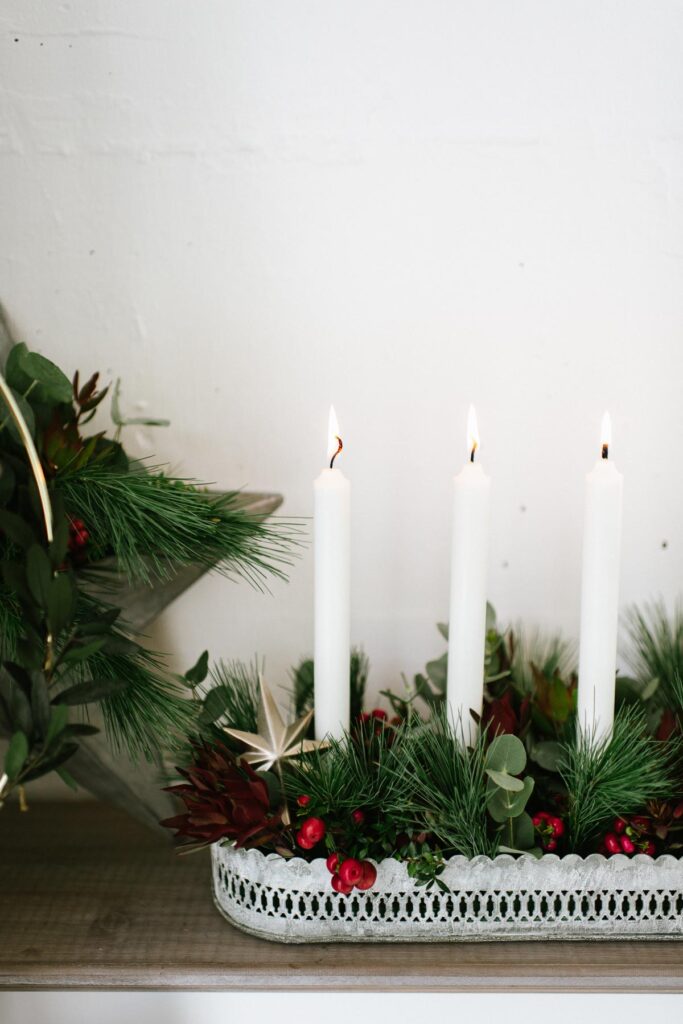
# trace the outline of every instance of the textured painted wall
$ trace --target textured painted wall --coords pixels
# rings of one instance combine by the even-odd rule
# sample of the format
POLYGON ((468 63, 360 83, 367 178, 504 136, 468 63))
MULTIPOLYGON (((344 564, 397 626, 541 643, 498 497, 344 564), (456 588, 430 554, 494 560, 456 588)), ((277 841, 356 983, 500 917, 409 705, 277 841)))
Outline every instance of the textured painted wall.
MULTIPOLYGON (((220 485, 282 490, 288 515, 310 515, 312 481, 322 464, 328 403, 334 400, 345 432, 345 470, 353 484, 353 636, 370 654, 377 688, 416 670, 442 646, 432 624, 447 615, 450 479, 463 462, 466 404, 476 402, 482 434, 481 458, 496 488, 489 592, 503 619, 520 617, 575 632, 577 628, 583 477, 596 456, 600 416, 608 406, 614 420, 614 458, 625 475, 623 602, 678 593, 682 566, 681 467, 683 344, 683 6, 677 2, 559 2, 540 0, 466 2, 158 0, 63 3, 5 0, 0 11, 0 295, 16 334, 65 366, 123 376, 127 409, 171 417, 172 430, 129 435, 131 448, 220 485)), ((287 667, 312 645, 312 561, 307 551, 285 585, 266 597, 212 578, 195 587, 161 622, 152 640, 187 666, 204 646, 223 656, 265 655, 273 683, 285 683, 287 667)))

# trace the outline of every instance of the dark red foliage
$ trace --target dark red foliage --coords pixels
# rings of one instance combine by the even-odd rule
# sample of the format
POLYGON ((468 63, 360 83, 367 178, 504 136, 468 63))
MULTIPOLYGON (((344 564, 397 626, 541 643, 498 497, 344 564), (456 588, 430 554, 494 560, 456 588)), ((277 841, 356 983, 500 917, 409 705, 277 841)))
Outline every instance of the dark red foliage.
POLYGON ((236 758, 224 745, 195 745, 195 761, 188 769, 177 769, 186 782, 168 788, 169 792, 177 794, 187 807, 186 813, 161 821, 162 825, 176 830, 176 838, 182 838, 201 845, 212 843, 221 839, 234 839, 237 846, 254 847, 277 839, 281 831, 280 814, 270 814, 269 792, 265 781, 248 765, 238 763, 236 758))
POLYGON ((529 698, 525 696, 520 703, 519 711, 515 711, 512 689, 506 689, 502 695, 485 704, 482 719, 482 727, 488 727, 491 738, 498 734, 508 734, 519 735, 524 729, 528 723, 530 711, 530 703, 529 698))

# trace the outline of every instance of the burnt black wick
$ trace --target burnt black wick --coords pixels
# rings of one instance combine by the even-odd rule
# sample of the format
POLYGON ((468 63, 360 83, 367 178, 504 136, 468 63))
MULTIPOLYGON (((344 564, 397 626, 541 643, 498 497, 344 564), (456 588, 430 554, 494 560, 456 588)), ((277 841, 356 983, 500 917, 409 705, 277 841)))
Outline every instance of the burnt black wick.
POLYGON ((331 458, 329 468, 332 469, 334 468, 334 462, 336 458, 343 449, 343 443, 341 438, 337 435, 335 435, 338 443, 337 449, 331 458))

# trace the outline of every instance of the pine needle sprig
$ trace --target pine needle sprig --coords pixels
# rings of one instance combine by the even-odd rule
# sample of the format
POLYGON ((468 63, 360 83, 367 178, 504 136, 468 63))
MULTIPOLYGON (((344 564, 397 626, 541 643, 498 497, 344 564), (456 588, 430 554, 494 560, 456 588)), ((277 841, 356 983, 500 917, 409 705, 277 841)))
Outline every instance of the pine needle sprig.
POLYGON ((632 705, 620 708, 616 715, 611 739, 596 742, 594 738, 577 733, 570 743, 564 744, 560 773, 568 792, 568 816, 570 844, 575 852, 581 852, 617 816, 627 816, 641 810, 649 800, 666 799, 676 790, 675 780, 681 752, 679 742, 657 740, 647 733, 645 713, 641 707, 632 705))
POLYGON ((495 856, 497 841, 488 834, 486 778, 485 772, 486 734, 482 732, 472 749, 465 749, 443 711, 437 710, 429 724, 407 730, 405 740, 399 751, 400 759, 395 769, 401 782, 400 800, 395 809, 411 813, 413 827, 433 832, 444 846, 471 858, 481 854, 495 856))
POLYGON ((670 706, 677 698, 677 680, 683 679, 683 603, 677 602, 670 616, 663 601, 659 600, 641 607, 633 606, 626 612, 625 620, 629 641, 629 646, 626 654, 629 665, 640 683, 646 685, 658 679, 657 703, 670 706))
POLYGON ((403 739, 402 730, 383 730, 377 735, 361 728, 357 737, 346 734, 340 739, 330 739, 328 747, 315 750, 298 763, 290 762, 284 779, 287 798, 293 802, 301 792, 309 795, 315 806, 328 808, 341 816, 347 815, 360 806, 366 812, 385 814, 389 804, 393 804, 399 776, 395 769, 397 754, 403 739))
POLYGON ((139 462, 126 470, 91 462, 78 470, 63 472, 57 480, 68 511, 86 521, 90 535, 89 553, 91 562, 115 552, 121 569, 129 578, 148 581, 153 577, 170 578, 180 566, 199 562, 229 577, 246 579, 258 588, 263 588, 269 576, 284 578, 300 536, 298 524, 249 513, 239 506, 239 492, 214 494, 202 489, 201 484, 143 468, 139 462))

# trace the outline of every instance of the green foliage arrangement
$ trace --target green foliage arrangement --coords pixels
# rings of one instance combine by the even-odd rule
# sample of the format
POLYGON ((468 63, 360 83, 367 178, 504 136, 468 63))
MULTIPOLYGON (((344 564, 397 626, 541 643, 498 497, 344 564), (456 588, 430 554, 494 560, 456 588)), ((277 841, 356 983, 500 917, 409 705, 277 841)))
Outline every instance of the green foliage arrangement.
MULTIPOLYGON (((559 637, 514 630, 499 631, 491 611, 489 621, 485 710, 476 742, 469 748, 462 741, 462 723, 449 723, 439 691, 440 672, 445 677, 443 658, 406 696, 385 691, 396 715, 391 719, 384 709, 363 710, 360 701, 368 677, 368 661, 356 651, 352 663, 355 679, 354 716, 349 734, 281 766, 279 775, 262 771, 270 796, 258 834, 261 838, 278 815, 277 836, 257 843, 285 857, 326 857, 336 891, 369 888, 373 878, 373 861, 395 856, 420 884, 444 887, 441 876, 447 856, 493 856, 502 852, 540 856, 545 853, 678 854, 683 848, 683 695, 675 646, 678 624, 676 617, 653 637, 651 621, 641 676, 655 665, 667 681, 658 698, 674 716, 667 737, 659 735, 659 717, 649 714, 646 699, 621 701, 610 742, 577 736, 575 706, 576 677, 574 649, 559 637)), ((217 744, 223 757, 240 764, 240 744, 228 741, 222 726, 254 730, 258 701, 258 668, 233 665, 212 670, 213 687, 197 697, 203 709, 204 742, 217 744)), ((293 673, 293 702, 297 716, 311 704, 313 664, 304 660, 293 673)), ((186 815, 172 821, 179 835, 194 846, 206 840, 186 815)), ((220 838, 220 822, 213 816, 210 842, 220 838)), ((203 807, 200 790, 192 794, 194 812, 203 807)))
POLYGON ((161 750, 181 746, 197 727, 198 703, 193 697, 194 678, 176 678, 167 671, 161 656, 139 644, 117 608, 112 569, 131 582, 169 578, 185 566, 197 563, 262 587, 270 575, 283 576, 296 539, 292 527, 243 512, 236 493, 214 495, 195 481, 180 479, 128 457, 119 437, 125 422, 118 406, 118 383, 112 409, 117 431, 112 439, 104 428, 87 431, 107 394, 96 372, 83 384, 77 372, 72 381, 53 363, 19 343, 11 348, 3 374, 34 443, 53 509, 54 542, 47 544, 44 515, 26 447, 4 400, 0 397, 0 731, 11 740, 0 780, 0 804, 14 788, 55 769, 71 784, 67 766, 81 739, 98 731, 87 719, 88 707, 99 705, 110 744, 135 756, 157 757, 161 750))

